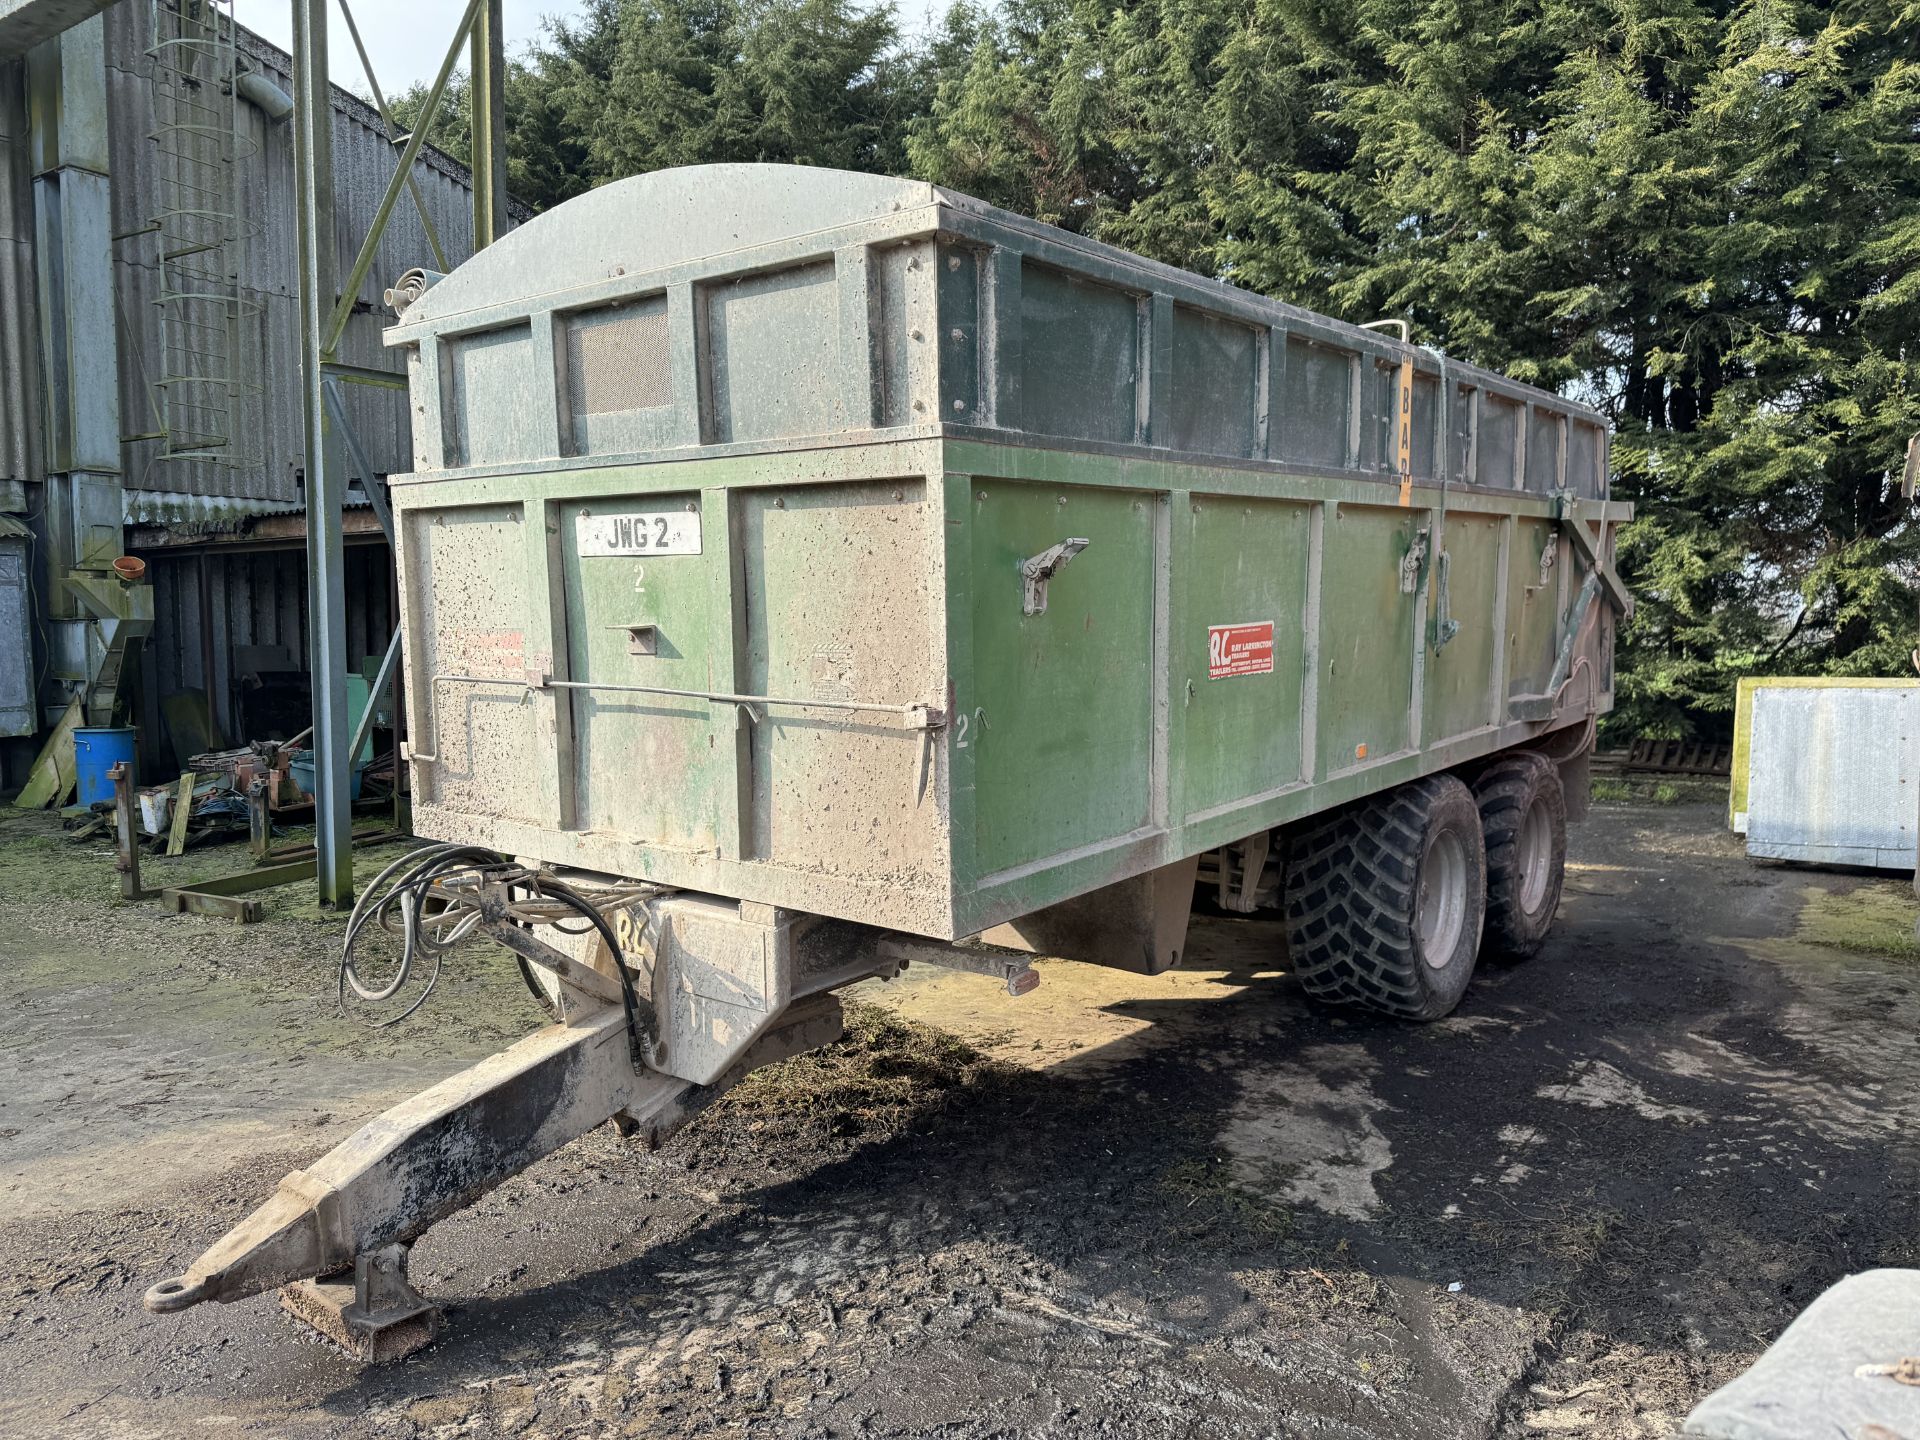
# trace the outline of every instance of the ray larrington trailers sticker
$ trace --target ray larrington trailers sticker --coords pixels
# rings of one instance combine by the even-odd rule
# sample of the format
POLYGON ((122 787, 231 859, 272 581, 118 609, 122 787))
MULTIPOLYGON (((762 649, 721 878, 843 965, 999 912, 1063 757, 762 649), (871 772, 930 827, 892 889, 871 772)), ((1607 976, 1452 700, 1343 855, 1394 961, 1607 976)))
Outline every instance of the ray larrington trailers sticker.
POLYGON ((1210 626, 1208 634, 1209 680, 1273 673, 1274 625, 1271 621, 1210 626))
POLYGON ((689 509, 596 514, 582 513, 575 518, 577 551, 583 557, 672 555, 697 555, 701 553, 701 525, 698 511, 689 509))

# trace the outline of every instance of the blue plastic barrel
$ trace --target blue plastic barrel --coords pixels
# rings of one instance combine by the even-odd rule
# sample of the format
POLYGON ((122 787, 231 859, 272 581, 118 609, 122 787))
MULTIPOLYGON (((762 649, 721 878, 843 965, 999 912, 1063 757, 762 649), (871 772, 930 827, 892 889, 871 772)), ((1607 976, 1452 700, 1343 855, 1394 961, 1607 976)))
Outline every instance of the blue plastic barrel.
POLYGON ((115 764, 124 761, 132 768, 135 758, 137 730, 132 727, 78 727, 74 731, 77 801, 83 807, 114 800, 114 787, 109 773, 115 764))

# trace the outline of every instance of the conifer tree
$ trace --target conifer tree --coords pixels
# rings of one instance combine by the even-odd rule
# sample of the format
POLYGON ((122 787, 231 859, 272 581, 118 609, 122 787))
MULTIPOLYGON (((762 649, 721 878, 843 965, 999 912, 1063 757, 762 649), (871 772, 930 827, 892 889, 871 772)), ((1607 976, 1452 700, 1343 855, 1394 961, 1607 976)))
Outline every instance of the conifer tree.
MULTIPOLYGON (((764 160, 916 174, 1075 231, 1352 320, 1406 317, 1418 340, 1598 405, 1614 419, 1617 492, 1640 507, 1621 554, 1641 605, 1620 652, 1620 733, 1724 733, 1735 679, 1756 671, 1905 675, 1920 594, 1920 533, 1896 490, 1905 437, 1920 425, 1920 78, 1911 0, 959 0, 930 36, 903 43, 890 10, 850 0, 595 0, 515 64, 508 88, 511 185, 537 207, 645 168, 721 160, 764 160)), ((456 101, 435 137, 464 150, 464 118, 456 101)))

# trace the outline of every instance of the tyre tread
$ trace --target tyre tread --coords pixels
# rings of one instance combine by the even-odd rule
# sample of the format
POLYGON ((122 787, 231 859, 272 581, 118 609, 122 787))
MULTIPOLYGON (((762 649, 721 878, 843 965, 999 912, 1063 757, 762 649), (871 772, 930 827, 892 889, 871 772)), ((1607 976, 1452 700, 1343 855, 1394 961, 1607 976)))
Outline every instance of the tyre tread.
POLYGON ((1453 999, 1441 1004, 1427 982, 1413 927, 1415 886, 1430 815, 1457 779, 1432 775, 1328 813, 1295 840, 1287 880, 1285 914, 1293 973, 1307 993, 1323 1001, 1354 1005, 1406 1019, 1430 1019, 1452 1008, 1453 999))
POLYGON ((1518 863, 1518 839, 1526 810, 1539 787, 1551 787, 1557 796, 1560 782, 1557 769, 1549 759, 1532 752, 1516 752, 1496 759, 1476 776, 1473 791, 1481 814, 1487 861, 1488 891, 1484 950, 1491 956, 1507 961, 1525 960, 1539 949, 1558 902, 1565 847, 1565 805, 1562 797, 1555 807, 1559 822, 1555 838, 1556 875, 1550 889, 1547 926, 1531 924, 1520 909, 1520 888, 1523 882, 1518 863))

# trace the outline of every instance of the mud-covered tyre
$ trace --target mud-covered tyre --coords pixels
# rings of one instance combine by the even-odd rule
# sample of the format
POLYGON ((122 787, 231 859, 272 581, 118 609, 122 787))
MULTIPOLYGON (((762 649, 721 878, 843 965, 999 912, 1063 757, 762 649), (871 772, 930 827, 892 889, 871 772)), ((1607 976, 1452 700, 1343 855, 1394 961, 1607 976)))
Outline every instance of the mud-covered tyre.
POLYGON ((1543 756, 1522 752, 1497 759, 1477 776, 1473 787, 1483 826, 1488 888, 1483 951, 1489 958, 1511 964, 1531 957, 1542 945, 1555 919, 1563 888, 1566 851, 1566 802, 1557 767, 1543 756))
POLYGON ((1415 1020, 1438 1019, 1454 1010, 1467 987, 1479 952, 1486 902, 1484 842, 1480 815, 1471 790, 1456 777, 1441 774, 1415 781, 1328 814, 1293 840, 1286 882, 1285 924, 1293 973, 1312 997, 1415 1020))

